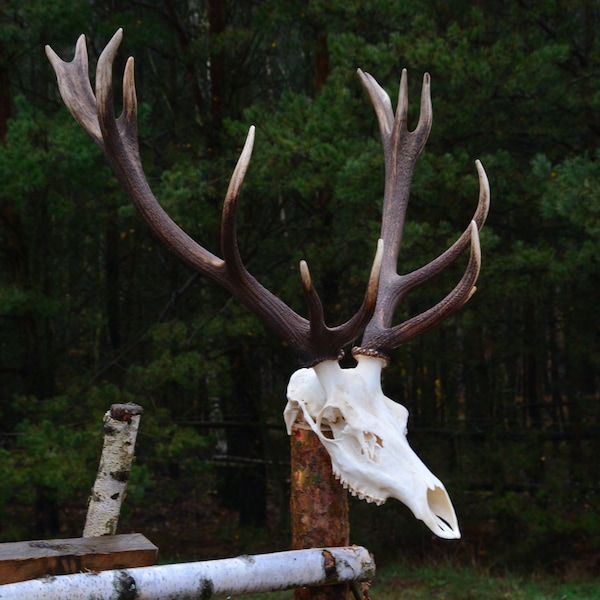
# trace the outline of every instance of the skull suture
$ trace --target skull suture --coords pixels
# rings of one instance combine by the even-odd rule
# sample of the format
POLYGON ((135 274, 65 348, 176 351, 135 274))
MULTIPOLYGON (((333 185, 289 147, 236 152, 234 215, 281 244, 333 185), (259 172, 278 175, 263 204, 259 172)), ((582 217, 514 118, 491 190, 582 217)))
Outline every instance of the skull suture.
POLYGON ((287 392, 288 401, 284 413, 288 434, 297 420, 304 420, 319 438, 331 457, 333 471, 344 487, 362 499, 381 504, 390 496, 401 501, 439 537, 449 539, 459 539, 460 533, 454 509, 444 486, 427 468, 410 447, 407 438, 408 411, 401 405, 386 397, 381 389, 381 373, 384 363, 383 359, 359 355, 357 367, 343 370, 337 361, 324 361, 312 368, 298 370, 291 377, 287 392))

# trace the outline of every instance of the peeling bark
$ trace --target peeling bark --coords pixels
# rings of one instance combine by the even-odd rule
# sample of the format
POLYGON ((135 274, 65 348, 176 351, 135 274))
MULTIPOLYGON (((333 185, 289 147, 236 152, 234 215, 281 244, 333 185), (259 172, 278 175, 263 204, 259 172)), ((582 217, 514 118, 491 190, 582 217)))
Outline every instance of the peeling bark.
POLYGON ((124 499, 134 457, 135 443, 140 420, 143 409, 138 404, 114 404, 104 416, 104 445, 97 475, 89 501, 83 537, 95 537, 105 535, 112 535, 116 534, 121 505, 124 499))
POLYGON ((291 551, 202 562, 83 573, 38 579, 0 586, 0 600, 104 600, 121 600, 139 598, 146 600, 180 600, 184 598, 200 598, 204 600, 255 593, 290 589, 300 586, 327 586, 332 583, 369 580, 374 576, 375 566, 372 558, 366 548, 353 546, 349 547, 291 551))

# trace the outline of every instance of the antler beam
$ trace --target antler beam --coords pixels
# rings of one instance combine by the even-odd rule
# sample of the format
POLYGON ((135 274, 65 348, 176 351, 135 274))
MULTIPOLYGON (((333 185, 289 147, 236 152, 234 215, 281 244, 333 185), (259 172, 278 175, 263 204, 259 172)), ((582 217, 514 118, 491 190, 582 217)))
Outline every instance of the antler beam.
POLYGON ((427 141, 432 126, 432 110, 429 75, 425 74, 423 80, 419 121, 414 131, 407 131, 408 105, 407 76, 405 69, 402 73, 397 109, 395 115, 388 95, 372 76, 359 70, 358 75, 372 102, 378 119, 385 159, 385 185, 381 235, 384 247, 377 304, 372 318, 366 328, 360 347, 353 349, 353 354, 379 356, 386 359, 389 351, 432 328, 461 308, 475 291, 475 283, 479 274, 481 259, 478 231, 484 225, 489 209, 490 197, 489 184, 484 170, 480 162, 476 161, 480 187, 478 205, 471 224, 455 243, 442 254, 426 265, 406 275, 398 275, 397 264, 405 217, 415 165, 427 141), (470 242, 471 246, 470 260, 463 277, 454 289, 435 306, 401 324, 391 327, 394 312, 398 305, 407 294, 425 284, 440 274, 459 258, 470 242))
POLYGON ((70 62, 64 61, 47 45, 46 53, 56 73, 62 98, 75 119, 103 152, 124 189, 154 234, 176 255, 191 268, 215 281, 243 303, 262 321, 273 330, 294 349, 303 364, 310 365, 328 359, 338 359, 343 352, 342 348, 357 337, 371 317, 375 308, 383 248, 379 242, 362 306, 352 318, 342 325, 330 328, 325 324, 322 307, 305 262, 301 263, 301 281, 309 308, 309 319, 300 316, 281 300, 264 287, 246 270, 239 253, 235 224, 235 217, 241 189, 251 156, 254 139, 254 127, 251 127, 231 180, 224 204, 221 231, 222 259, 201 246, 182 230, 164 211, 150 189, 142 167, 137 137, 137 102, 135 89, 133 57, 128 59, 123 77, 123 110, 120 117, 115 117, 112 86, 112 66, 124 33, 119 29, 102 52, 97 66, 95 95, 88 77, 88 59, 84 35, 78 39, 74 59, 70 62))
POLYGON ((449 249, 428 264, 406 275, 397 274, 397 263, 414 168, 431 131, 432 111, 429 74, 424 74, 419 121, 414 131, 407 129, 408 99, 406 70, 402 73, 398 104, 395 116, 388 95, 372 76, 359 70, 358 74, 372 102, 379 122, 385 161, 385 186, 381 236, 362 306, 352 318, 341 326, 330 328, 325 324, 322 306, 305 261, 300 264, 301 281, 308 304, 309 319, 302 317, 258 282, 246 269, 241 258, 237 242, 235 218, 242 185, 248 168, 254 141, 254 127, 250 128, 245 144, 231 179, 224 204, 221 231, 222 259, 201 246, 182 230, 163 210, 148 185, 141 162, 137 137, 137 104, 132 57, 127 60, 123 81, 123 112, 116 118, 112 97, 112 66, 123 35, 119 29, 100 56, 97 67, 95 95, 88 78, 88 59, 84 36, 79 37, 73 62, 63 62, 48 45, 45 50, 56 73, 63 100, 77 121, 104 153, 131 200, 156 236, 187 265, 216 282, 241 301, 295 350, 304 365, 308 365, 340 356, 343 348, 365 328, 362 345, 353 352, 385 357, 389 351, 433 327, 462 307, 473 293, 480 266, 478 231, 484 224, 489 208, 489 183, 480 161, 476 162, 480 185, 479 203, 471 225, 449 249), (399 325, 391 326, 394 311, 405 296, 441 273, 459 258, 470 242, 471 248, 469 264, 459 284, 437 305, 399 325))

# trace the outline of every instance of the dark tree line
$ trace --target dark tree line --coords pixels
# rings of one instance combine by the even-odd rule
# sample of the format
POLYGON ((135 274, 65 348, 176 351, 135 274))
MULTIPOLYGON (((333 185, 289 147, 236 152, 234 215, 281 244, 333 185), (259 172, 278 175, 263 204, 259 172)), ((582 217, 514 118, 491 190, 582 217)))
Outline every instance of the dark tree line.
MULTIPOLYGON (((409 272, 443 251, 468 224, 477 201, 476 157, 484 163, 492 187, 492 211, 482 235, 483 267, 477 293, 465 309, 440 328, 396 351, 384 381, 387 394, 410 408, 411 441, 446 483, 464 517, 504 532, 528 530, 535 543, 550 531, 592 532, 598 493, 598 400, 600 396, 600 199, 599 190, 600 5, 592 1, 497 2, 237 1, 121 0, 110 2, 5 0, 0 7, 0 404, 2 430, 0 502, 6 539, 34 534, 10 517, 11 505, 38 507, 37 533, 53 534, 60 521, 48 525, 47 512, 59 516, 78 494, 82 504, 95 471, 99 440, 98 421, 112 402, 134 401, 146 407, 131 498, 156 494, 156 480, 211 481, 227 505, 242 510, 242 522, 267 524, 266 493, 285 488, 287 443, 282 422, 286 380, 296 367, 293 356, 240 305, 180 264, 154 241, 127 201, 100 154, 67 114, 42 48, 48 43, 67 60, 80 33, 86 33, 91 67, 117 27, 126 32, 114 75, 117 89, 126 56, 135 55, 142 155, 148 179, 168 213, 198 241, 217 254, 221 202, 249 125, 257 126, 257 140, 239 215, 239 243, 250 272, 302 314, 305 310, 296 264, 306 258, 331 322, 342 322, 360 303, 379 229, 384 168, 375 117, 355 74, 357 66, 375 76, 395 99, 401 68, 409 69, 410 118, 416 122, 422 73, 431 72, 434 113, 433 132, 416 172, 398 272, 409 272), (258 506, 241 506, 248 497, 263 498, 258 506)), ((408 299, 398 311, 398 321, 433 305, 454 285, 464 264, 408 299)))

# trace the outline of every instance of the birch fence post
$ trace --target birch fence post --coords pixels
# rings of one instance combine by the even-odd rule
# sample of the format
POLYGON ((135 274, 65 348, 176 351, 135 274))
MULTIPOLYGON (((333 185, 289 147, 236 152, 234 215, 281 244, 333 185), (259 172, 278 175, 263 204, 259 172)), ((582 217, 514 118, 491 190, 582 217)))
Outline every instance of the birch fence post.
POLYGON ((94 483, 89 501, 83 537, 95 537, 116 534, 117 527, 122 503, 125 497, 126 488, 130 477, 132 464, 134 457, 136 439, 143 408, 137 404, 129 403, 127 404, 113 404, 104 417, 104 439, 103 448, 96 479, 94 483))

